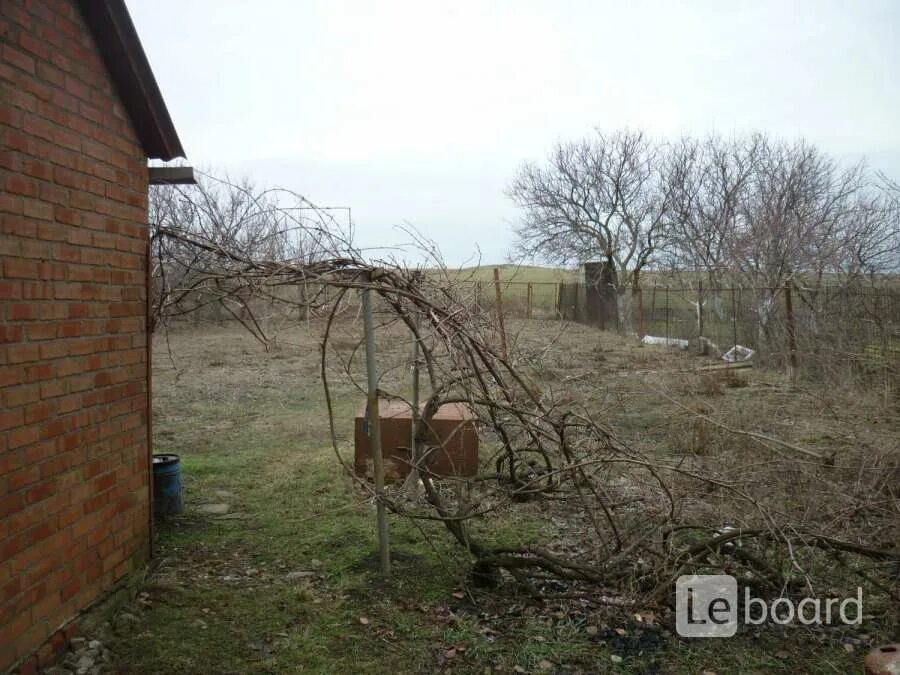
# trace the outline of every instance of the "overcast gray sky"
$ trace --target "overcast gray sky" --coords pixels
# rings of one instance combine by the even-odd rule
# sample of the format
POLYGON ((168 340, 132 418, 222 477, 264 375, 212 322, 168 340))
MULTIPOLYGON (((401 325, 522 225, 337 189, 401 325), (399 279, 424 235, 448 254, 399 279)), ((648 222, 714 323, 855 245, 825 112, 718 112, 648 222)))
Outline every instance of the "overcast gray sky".
POLYGON ((408 222, 438 243, 449 264, 462 264, 480 247, 483 262, 504 261, 517 213, 502 192, 522 160, 542 158, 556 140, 581 137, 597 126, 607 131, 628 125, 662 136, 762 130, 786 137, 803 136, 841 159, 854 160, 865 154, 872 165, 900 179, 900 5, 897 0, 857 2, 635 2, 631 1, 539 2, 323 1, 128 0, 128 5, 191 163, 253 176, 260 184, 290 187, 321 205, 351 205, 361 246, 384 246, 407 241, 396 226, 408 222))

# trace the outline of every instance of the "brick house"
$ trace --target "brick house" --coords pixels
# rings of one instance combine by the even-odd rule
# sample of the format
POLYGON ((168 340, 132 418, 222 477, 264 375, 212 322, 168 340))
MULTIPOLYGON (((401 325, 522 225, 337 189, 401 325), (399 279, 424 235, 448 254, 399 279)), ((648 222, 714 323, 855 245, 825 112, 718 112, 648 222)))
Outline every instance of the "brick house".
POLYGON ((149 557, 151 540, 150 361, 148 334, 148 157, 169 160, 184 153, 123 0, 1 0, 0 5, 0 413, 0 672, 12 667, 31 672, 65 646, 78 614, 149 557))

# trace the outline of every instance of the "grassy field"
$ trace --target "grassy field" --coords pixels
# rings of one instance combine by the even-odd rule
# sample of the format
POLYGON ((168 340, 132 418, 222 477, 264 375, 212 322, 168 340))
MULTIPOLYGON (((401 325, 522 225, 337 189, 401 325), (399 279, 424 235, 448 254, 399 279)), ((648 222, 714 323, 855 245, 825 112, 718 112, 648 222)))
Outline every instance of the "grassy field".
MULTIPOLYGON (((96 609, 88 623, 114 654, 117 673, 399 673, 586 672, 660 673, 859 672, 863 649, 886 638, 883 623, 830 631, 763 628, 726 641, 678 639, 665 617, 643 617, 592 602, 542 605, 504 590, 486 591, 466 587, 467 562, 439 524, 390 519, 392 542, 397 555, 395 575, 386 582, 375 571, 374 507, 349 479, 330 446, 318 361, 318 324, 282 332, 268 352, 239 328, 204 328, 158 336, 154 346, 154 451, 181 454, 186 487, 186 513, 159 524, 156 533, 156 559, 144 575, 133 580, 127 595, 96 609)), ((544 383, 571 383, 587 405, 606 412, 610 424, 633 443, 667 452, 680 445, 707 443, 714 452, 724 440, 711 433, 706 440, 649 391, 633 382, 632 372, 675 373, 698 359, 573 325, 557 343, 548 344, 544 383)), ((754 399, 753 415, 773 426, 781 425, 787 400, 791 400, 791 433, 811 444, 841 422, 823 419, 821 396, 829 395, 829 405, 861 406, 839 392, 789 393, 779 376, 752 373, 728 381, 680 374, 656 375, 654 381, 686 396, 696 405, 708 400, 742 410, 754 399)), ((511 506, 490 524, 493 540, 523 545, 552 534, 541 503, 511 506)), ((352 457, 352 420, 363 394, 337 370, 330 375, 342 458, 352 457)), ((401 335, 385 332, 379 346, 385 370, 385 386, 403 387, 408 343, 401 335)), ((535 321, 512 326, 521 341, 540 345, 558 332, 559 323, 535 321)), ((873 434, 897 433, 896 417, 870 407, 867 420, 882 423, 873 434)), ((349 349, 361 331, 354 323, 337 340, 349 349)))
POLYGON ((499 268, 501 280, 507 282, 527 282, 540 283, 577 282, 581 279, 579 269, 568 269, 545 266, 536 266, 508 264, 486 265, 453 271, 454 275, 463 280, 487 282, 494 282, 493 271, 495 267, 499 268))

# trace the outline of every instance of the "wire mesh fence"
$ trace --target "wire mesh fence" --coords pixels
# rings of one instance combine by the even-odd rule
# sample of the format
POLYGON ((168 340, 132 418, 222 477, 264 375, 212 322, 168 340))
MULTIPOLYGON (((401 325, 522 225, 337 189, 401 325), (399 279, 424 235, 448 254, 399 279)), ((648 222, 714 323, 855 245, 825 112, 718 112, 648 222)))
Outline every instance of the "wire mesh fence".
MULTIPOLYGON (((830 378, 839 383, 851 378, 871 386, 884 386, 886 392, 900 393, 900 287, 783 286, 779 287, 704 287, 701 283, 644 287, 618 294, 613 290, 575 282, 473 281, 453 283, 447 292, 457 293, 462 303, 495 314, 499 306, 508 319, 554 319, 576 321, 654 342, 723 356, 736 345, 751 350, 755 366, 789 372, 796 377, 830 378)), ((324 315, 338 302, 338 312, 357 317, 360 303, 357 291, 342 291, 320 284, 275 289, 268 300, 224 298, 197 292, 197 311, 190 313, 194 322, 256 319, 278 324, 324 315)), ((375 313, 389 313, 385 299, 376 299, 375 313)))
MULTIPOLYGON (((784 370, 808 378, 832 377, 842 380, 848 377, 896 390, 900 368, 900 288, 818 286, 740 287, 705 287, 701 284, 678 286, 652 286, 614 294, 585 284, 512 281, 499 282, 499 299, 505 318, 562 319, 585 323, 673 346, 722 355, 738 345, 753 351, 753 361, 759 367, 784 370)), ((498 303, 497 285, 487 281, 473 281, 462 284, 484 311, 496 311, 498 303)))

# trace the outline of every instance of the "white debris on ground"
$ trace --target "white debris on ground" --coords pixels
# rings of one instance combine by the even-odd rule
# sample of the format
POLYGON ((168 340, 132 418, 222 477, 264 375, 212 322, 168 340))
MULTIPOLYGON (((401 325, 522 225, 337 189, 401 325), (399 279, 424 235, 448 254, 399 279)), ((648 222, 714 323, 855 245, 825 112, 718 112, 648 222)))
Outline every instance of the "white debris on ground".
POLYGON ((740 345, 736 345, 728 350, 722 357, 723 360, 729 362, 740 362, 749 360, 755 355, 755 350, 740 345))
POLYGON ((669 346, 678 348, 683 350, 687 350, 689 341, 685 339, 670 338, 646 335, 641 339, 644 344, 669 346))

